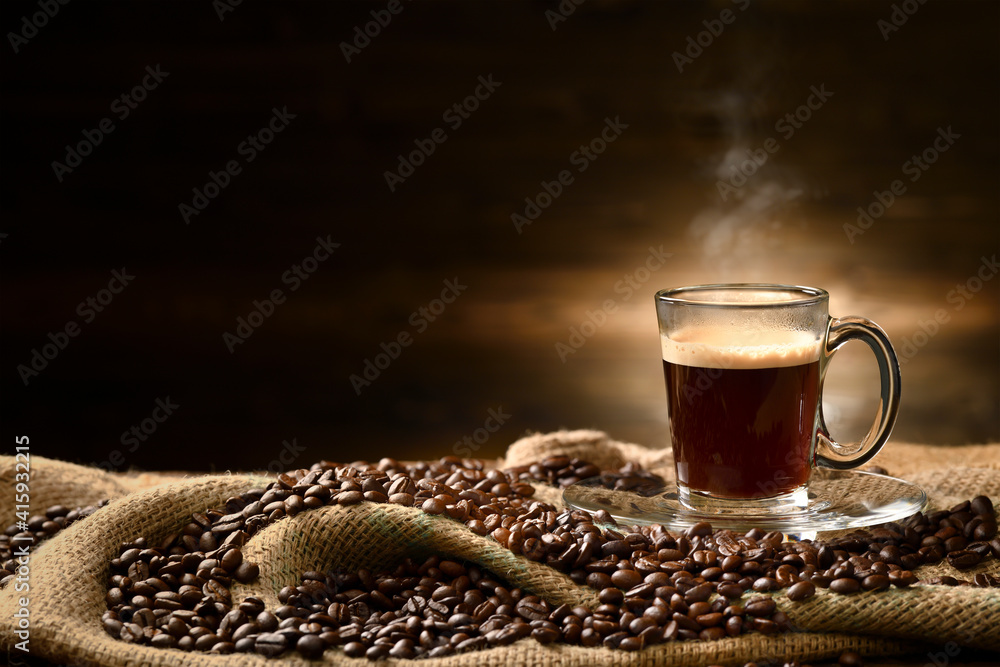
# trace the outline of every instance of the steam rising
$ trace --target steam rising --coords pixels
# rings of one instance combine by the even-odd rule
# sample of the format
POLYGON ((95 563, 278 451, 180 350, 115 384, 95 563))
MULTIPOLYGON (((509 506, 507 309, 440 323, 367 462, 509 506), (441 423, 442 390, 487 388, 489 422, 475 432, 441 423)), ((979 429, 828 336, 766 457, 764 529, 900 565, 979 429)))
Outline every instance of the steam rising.
MULTIPOLYGON (((713 171, 712 204, 697 214, 690 223, 689 235, 700 249, 705 268, 710 269, 720 281, 763 279, 770 275, 766 255, 781 244, 783 212, 804 193, 801 188, 784 183, 773 163, 781 158, 781 152, 767 154, 761 148, 769 133, 751 131, 752 120, 748 117, 747 104, 716 104, 716 112, 730 144, 713 171), (747 169, 750 151, 768 155, 765 162, 747 169), (731 187, 724 201, 717 188, 719 182, 731 187)), ((734 96, 727 94, 726 100, 734 96)))

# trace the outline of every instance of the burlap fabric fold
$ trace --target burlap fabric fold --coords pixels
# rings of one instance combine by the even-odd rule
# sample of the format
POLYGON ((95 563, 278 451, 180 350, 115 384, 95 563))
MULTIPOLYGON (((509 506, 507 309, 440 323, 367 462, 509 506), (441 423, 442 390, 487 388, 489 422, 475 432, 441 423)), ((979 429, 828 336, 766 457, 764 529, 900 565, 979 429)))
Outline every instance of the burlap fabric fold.
MULTIPOLYGON (((32 457, 31 508, 37 512, 52 504, 79 506, 113 497, 109 505, 66 529, 30 553, 30 645, 32 653, 58 663, 74 665, 221 665, 316 664, 291 653, 275 660, 247 654, 219 655, 130 645, 109 637, 101 626, 110 560, 117 555, 120 544, 141 535, 154 542, 182 528, 193 512, 221 506, 227 498, 267 482, 260 477, 239 475, 204 476, 166 481, 161 477, 127 478, 61 462, 32 457)), ((823 590, 806 602, 791 603, 779 592, 774 598, 800 631, 767 637, 756 633, 714 642, 688 641, 657 645, 635 653, 536 642, 529 638, 508 646, 422 661, 427 667, 474 665, 485 667, 507 665, 740 665, 749 660, 821 660, 851 649, 873 657, 929 650, 929 644, 953 641, 960 645, 1000 651, 1000 589, 925 586, 837 597, 823 590)), ((325 507, 279 521, 253 536, 244 549, 245 558, 261 565, 261 576, 249 585, 233 585, 234 601, 253 594, 274 609, 280 587, 297 583, 302 572, 313 570, 389 567, 403 557, 435 553, 471 561, 554 604, 595 604, 595 590, 574 584, 568 576, 514 554, 447 517, 426 515, 418 509, 366 503, 349 507, 325 507)), ((924 486, 934 507, 945 507, 980 493, 1000 498, 1000 445, 939 448, 891 444, 875 463, 924 486)), ((527 437, 512 445, 500 466, 522 465, 555 454, 569 454, 611 469, 631 460, 670 477, 670 453, 612 441, 598 431, 572 431, 527 437)), ((16 655, 13 615, 21 595, 9 586, 0 592, 0 650, 16 655)), ((948 573, 967 580, 979 571, 1000 575, 1000 563, 992 557, 976 568, 958 573, 945 563, 916 571, 921 578, 948 573)), ((14 458, 0 456, 0 489, 14 489, 14 458)), ((327 664, 368 664, 332 649, 323 654, 327 664)), ((0 494, 0 517, 14 517, 13 492, 0 494)), ((558 504, 560 492, 538 485, 537 498, 558 504)))

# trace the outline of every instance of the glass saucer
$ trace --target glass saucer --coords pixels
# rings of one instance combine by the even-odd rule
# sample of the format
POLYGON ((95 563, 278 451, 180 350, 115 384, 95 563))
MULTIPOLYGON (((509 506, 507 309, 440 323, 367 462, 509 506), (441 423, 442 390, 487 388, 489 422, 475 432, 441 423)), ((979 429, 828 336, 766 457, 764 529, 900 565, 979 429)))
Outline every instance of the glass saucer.
POLYGON ((565 488, 563 497, 567 507, 592 512, 605 510, 623 526, 660 524, 669 529, 684 530, 699 522, 709 522, 716 529, 780 531, 797 539, 813 539, 818 532, 853 529, 900 520, 923 510, 928 502, 925 492, 918 485, 890 476, 853 470, 843 471, 816 468, 810 477, 807 507, 776 513, 744 513, 738 510, 708 512, 692 510, 679 501, 674 480, 669 480, 664 484, 650 483, 629 491, 612 490, 603 486, 599 477, 583 480, 565 488))

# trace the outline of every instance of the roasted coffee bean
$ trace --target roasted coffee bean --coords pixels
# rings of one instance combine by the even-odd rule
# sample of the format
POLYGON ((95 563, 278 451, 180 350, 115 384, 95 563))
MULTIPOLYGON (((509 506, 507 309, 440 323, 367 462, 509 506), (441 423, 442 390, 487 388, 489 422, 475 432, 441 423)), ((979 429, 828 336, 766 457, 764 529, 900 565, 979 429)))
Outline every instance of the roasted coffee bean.
POLYGON ((220 566, 228 572, 232 572, 238 568, 243 562, 243 555, 241 550, 237 548, 233 548, 227 550, 223 555, 220 561, 220 566))
POLYGON ((632 637, 629 636, 622 638, 618 646, 621 650, 630 651, 637 651, 643 649, 643 640, 639 637, 632 637))
POLYGON ((542 644, 548 644, 557 640, 560 635, 559 631, 549 628, 536 628, 531 633, 531 637, 542 644))
POLYGON ((917 579, 913 573, 907 570, 893 570, 888 573, 888 577, 891 584, 897 587, 907 587, 915 583, 917 579))
POLYGON ((760 577, 753 582, 753 590, 760 592, 765 592, 777 590, 782 587, 774 578, 768 577, 760 577))
POLYGON ((958 569, 962 570, 970 568, 978 564, 981 560, 981 556, 977 552, 966 550, 960 550, 949 553, 947 557, 949 564, 958 569))
POLYGON ((994 516, 994 505, 990 498, 983 496, 977 496, 970 501, 970 510, 976 515, 994 516))
POLYGON ((727 598, 731 598, 733 599, 741 597, 744 591, 742 587, 735 583, 722 583, 717 588, 717 593, 727 598))
POLYGON ((364 656, 367 649, 363 643, 356 641, 352 641, 344 645, 343 650, 348 657, 360 657, 364 656))
POLYGON ((706 583, 697 585, 687 590, 684 594, 684 600, 689 604, 696 602, 706 601, 710 597, 713 592, 713 588, 711 584, 706 583))
POLYGON ((992 518, 986 518, 974 528, 971 538, 978 541, 983 541, 992 539, 997 535, 998 529, 996 520, 992 518))
POLYGON ((706 522, 698 522, 692 526, 685 532, 688 537, 704 536, 712 535, 712 525, 706 522))
MULTIPOLYGON (((207 651, 212 649, 221 640, 216 634, 209 632, 198 637, 195 642, 194 649, 200 651, 207 651)), ((277 654, 269 654, 273 656, 277 654)))
POLYGON ((873 574, 864 578, 861 583, 861 587, 866 591, 877 590, 885 590, 890 587, 891 581, 888 576, 879 574, 873 574))
POLYGON ((527 620, 541 620, 547 618, 550 611, 547 605, 543 602, 533 599, 525 598, 518 602, 515 608, 516 613, 527 620))
POLYGON ((776 610, 776 604, 773 599, 764 597, 757 597, 749 599, 744 608, 747 614, 751 616, 763 617, 770 616, 776 610))
POLYGON ((791 601, 801 601, 809 598, 815 595, 816 587, 811 581, 801 581, 788 588, 786 595, 791 601))
POLYGON ((358 490, 346 490, 337 494, 336 499, 337 504, 343 506, 348 506, 358 504, 364 500, 364 496, 362 492, 358 490))
POLYGON ((379 645, 374 645, 368 648, 365 652, 365 657, 369 660, 373 661, 382 660, 389 657, 390 647, 383 644, 379 645))
POLYGON ((639 585, 643 582, 643 575, 635 570, 626 570, 620 569, 612 573, 610 577, 612 584, 620 588, 627 590, 639 585))
POLYGON ((967 546, 967 541, 962 535, 954 535, 944 540, 942 547, 943 546, 946 552, 951 552, 963 550, 967 546))
POLYGON ((831 581, 829 585, 829 589, 834 592, 840 594, 850 594, 858 592, 860 590, 861 586, 857 580, 849 577, 843 577, 831 581))
POLYGON ((248 583, 256 579, 259 575, 259 566, 256 564, 243 561, 236 569, 233 575, 236 580, 242 583, 248 583))

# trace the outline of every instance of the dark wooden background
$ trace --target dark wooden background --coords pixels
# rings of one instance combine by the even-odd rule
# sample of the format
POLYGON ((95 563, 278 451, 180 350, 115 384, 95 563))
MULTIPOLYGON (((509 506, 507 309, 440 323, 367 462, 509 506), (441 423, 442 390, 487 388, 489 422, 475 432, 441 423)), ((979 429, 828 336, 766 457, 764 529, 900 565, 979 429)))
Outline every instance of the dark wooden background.
MULTIPOLYGON (((751 3, 586 2, 553 31, 545 15, 557 2, 409 2, 349 64, 339 46, 387 3, 242 3, 220 20, 211 2, 69 3, 14 52, 9 40, 38 4, 3 2, 0 227, 1 451, 12 451, 14 435, 30 435, 33 453, 123 469, 246 469, 315 461, 440 456, 485 425, 490 409, 511 415, 476 453, 494 457, 525 431, 588 427, 607 429, 616 438, 660 446, 668 440, 652 294, 672 285, 735 280, 806 283, 831 290, 833 315, 862 314, 880 322, 899 345, 942 309, 948 319, 904 365, 904 401, 894 438, 943 444, 996 439, 1000 433, 1000 279, 989 280, 959 309, 949 292, 969 281, 998 250, 998 4, 991 2, 925 3, 885 40, 877 22, 890 20, 892 2, 751 3), (177 207, 237 154, 237 146, 285 106, 295 120, 187 226, 177 207), (520 235, 510 217, 570 164, 570 154, 599 134, 608 116, 629 127, 520 235), (843 226, 903 173, 903 164, 949 126, 961 137, 862 235, 850 242, 843 226), (70 321, 82 322, 75 308, 124 266, 136 278, 25 386, 17 369, 70 321), (731 159, 770 137, 781 147, 738 194, 723 203, 714 184, 731 159), (230 355, 222 336, 275 288, 284 288, 289 299, 230 355), (439 126, 449 138, 393 193, 382 174, 439 126), (359 397, 348 379, 403 330, 414 341, 359 397), (116 128, 60 183, 51 166, 106 116, 116 128), (342 246, 291 294, 280 277, 327 235, 342 246), (125 120, 117 120, 109 106, 157 64, 170 74, 125 120), (582 347, 562 362, 555 347, 608 298, 619 307, 582 347), (681 73, 671 58, 726 8, 737 17, 681 73), (407 320, 454 278, 469 288, 421 334, 407 320), (502 85, 456 130, 441 115, 490 75, 502 85), (774 124, 807 100, 811 85, 834 94, 787 140, 774 124), (151 416, 156 398, 180 405, 138 448, 122 445, 121 434, 151 416), (615 284, 644 264, 651 245, 673 256, 628 298, 615 284)), ((837 435, 861 435, 874 414, 875 372, 866 349, 847 349, 831 368, 825 403, 837 435)))

